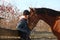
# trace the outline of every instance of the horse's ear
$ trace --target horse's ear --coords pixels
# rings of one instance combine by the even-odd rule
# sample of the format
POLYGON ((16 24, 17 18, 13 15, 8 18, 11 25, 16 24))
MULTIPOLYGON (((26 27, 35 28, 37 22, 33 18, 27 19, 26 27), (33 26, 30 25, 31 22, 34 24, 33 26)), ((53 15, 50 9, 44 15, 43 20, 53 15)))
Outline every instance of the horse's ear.
POLYGON ((34 12, 34 8, 29 7, 30 11, 34 12))
POLYGON ((29 7, 30 9, 30 14, 31 12, 30 16, 31 18, 33 14, 34 16, 34 8, 29 7))

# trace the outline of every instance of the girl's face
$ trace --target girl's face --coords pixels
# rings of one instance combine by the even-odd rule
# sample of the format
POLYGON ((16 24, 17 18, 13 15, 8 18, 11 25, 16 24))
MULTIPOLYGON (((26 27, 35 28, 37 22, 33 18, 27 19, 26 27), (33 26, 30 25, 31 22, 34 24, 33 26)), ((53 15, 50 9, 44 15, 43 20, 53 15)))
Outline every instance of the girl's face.
POLYGON ((27 15, 27 20, 29 17, 29 15, 27 15))

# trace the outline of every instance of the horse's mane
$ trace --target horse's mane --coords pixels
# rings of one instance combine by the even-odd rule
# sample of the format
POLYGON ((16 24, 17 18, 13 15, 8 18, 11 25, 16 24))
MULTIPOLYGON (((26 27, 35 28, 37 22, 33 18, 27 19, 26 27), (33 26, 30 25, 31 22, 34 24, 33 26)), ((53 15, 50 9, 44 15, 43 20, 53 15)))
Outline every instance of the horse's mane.
POLYGON ((35 8, 35 12, 38 14, 46 14, 50 16, 60 16, 60 11, 58 11, 48 8, 35 8))

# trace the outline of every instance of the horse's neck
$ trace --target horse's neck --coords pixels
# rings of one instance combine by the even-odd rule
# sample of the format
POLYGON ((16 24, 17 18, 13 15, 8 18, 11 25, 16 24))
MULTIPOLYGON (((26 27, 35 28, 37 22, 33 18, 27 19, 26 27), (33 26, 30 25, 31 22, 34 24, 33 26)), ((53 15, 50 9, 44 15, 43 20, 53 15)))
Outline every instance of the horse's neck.
POLYGON ((40 18, 43 20, 49 25, 52 27, 53 25, 54 27, 55 19, 57 18, 47 15, 44 16, 44 15, 40 18))
POLYGON ((30 20, 28 24, 30 29, 32 30, 36 25, 40 19, 41 19, 46 22, 46 23, 52 27, 53 25, 54 27, 55 20, 56 18, 51 16, 43 15, 39 15, 36 17, 33 18, 35 19, 30 19, 30 20))

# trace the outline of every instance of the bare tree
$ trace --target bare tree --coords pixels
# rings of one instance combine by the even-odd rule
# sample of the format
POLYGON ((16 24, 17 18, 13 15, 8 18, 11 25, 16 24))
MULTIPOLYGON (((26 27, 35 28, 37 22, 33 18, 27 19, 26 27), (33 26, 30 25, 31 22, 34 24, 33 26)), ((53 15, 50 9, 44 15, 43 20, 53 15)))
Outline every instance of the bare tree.
POLYGON ((0 17, 3 17, 5 19, 0 20, 1 24, 0 22, 0 27, 10 29, 16 29, 16 26, 19 19, 20 13, 18 8, 17 7, 13 8, 15 7, 13 6, 9 3, 6 5, 4 5, 4 2, 1 6, 0 4, 0 17))

